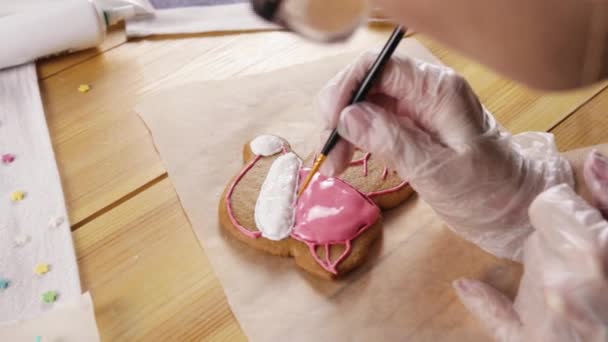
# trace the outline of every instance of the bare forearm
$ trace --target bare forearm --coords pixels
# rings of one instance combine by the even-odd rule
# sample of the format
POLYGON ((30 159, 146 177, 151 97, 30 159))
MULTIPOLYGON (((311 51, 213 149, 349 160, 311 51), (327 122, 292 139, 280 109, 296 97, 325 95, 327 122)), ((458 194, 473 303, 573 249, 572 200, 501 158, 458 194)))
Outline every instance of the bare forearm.
POLYGON ((430 36, 493 68, 509 77, 535 87, 553 89, 575 88, 604 78, 608 73, 608 0, 589 1, 569 0, 513 0, 509 1, 499 0, 372 0, 401 23, 430 36))

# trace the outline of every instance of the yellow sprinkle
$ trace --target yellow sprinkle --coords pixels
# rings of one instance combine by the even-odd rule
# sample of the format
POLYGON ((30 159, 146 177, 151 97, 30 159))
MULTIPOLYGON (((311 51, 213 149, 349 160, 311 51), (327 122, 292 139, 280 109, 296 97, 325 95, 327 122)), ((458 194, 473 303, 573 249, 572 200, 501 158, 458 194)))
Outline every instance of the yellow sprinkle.
POLYGON ((25 192, 23 191, 14 191, 10 196, 11 201, 15 202, 23 200, 25 197, 25 192))
POLYGON ((91 86, 87 84, 82 84, 78 86, 78 91, 82 93, 85 93, 91 90, 91 86))
POLYGON ((40 263, 42 264, 39 264, 35 267, 34 272, 38 275, 43 275, 49 272, 49 265, 45 263, 40 263))

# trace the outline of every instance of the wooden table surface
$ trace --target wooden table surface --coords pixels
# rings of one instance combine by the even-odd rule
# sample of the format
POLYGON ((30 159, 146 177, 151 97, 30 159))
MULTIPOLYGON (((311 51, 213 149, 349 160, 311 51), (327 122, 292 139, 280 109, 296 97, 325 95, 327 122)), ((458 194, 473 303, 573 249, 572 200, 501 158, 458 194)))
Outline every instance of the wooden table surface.
MULTIPOLYGON (((115 30, 101 48, 39 62, 38 71, 46 115, 68 206, 83 287, 92 292, 101 336, 104 341, 185 341, 222 340, 237 341, 246 339, 228 306, 222 290, 195 236, 157 154, 147 129, 134 110, 134 106, 148 93, 158 88, 191 80, 206 72, 205 78, 225 78, 262 71, 268 68, 266 57, 271 53, 287 64, 305 58, 301 40, 282 32, 195 35, 126 41, 123 31, 115 30), (84 95, 76 91, 80 83, 92 84, 92 90, 84 95)), ((414 35, 445 63, 465 75, 486 105, 506 127, 515 132, 530 130, 552 131, 556 134, 559 147, 564 150, 605 142, 608 135, 608 91, 605 83, 572 93, 558 94, 542 94, 513 83, 419 35, 414 35)), ((379 43, 389 33, 388 29, 376 29, 379 43)))

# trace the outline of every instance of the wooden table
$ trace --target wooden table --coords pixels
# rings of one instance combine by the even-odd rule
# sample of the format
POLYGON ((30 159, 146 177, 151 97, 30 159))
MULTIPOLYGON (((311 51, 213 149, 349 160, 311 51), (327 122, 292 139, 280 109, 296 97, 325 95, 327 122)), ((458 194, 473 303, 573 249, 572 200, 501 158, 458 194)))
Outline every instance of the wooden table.
MULTIPOLYGON (((126 41, 122 30, 112 31, 102 48, 40 62, 38 70, 45 110, 68 205, 83 286, 93 294, 100 333, 104 341, 155 341, 246 340, 229 308, 221 288, 194 234, 156 152, 147 129, 134 110, 134 106, 150 91, 169 84, 184 82, 202 69, 212 73, 208 78, 223 78, 265 70, 264 54, 255 53, 260 49, 270 49, 287 61, 300 59, 296 48, 304 42, 283 32, 252 33, 225 35, 211 34, 126 41), (76 91, 80 83, 90 83, 93 89, 84 95, 76 91)), ((569 94, 540 94, 506 80, 422 36, 416 36, 440 59, 466 76, 487 106, 511 131, 538 130, 555 132, 561 150, 565 150, 603 142, 608 136, 608 91, 605 83, 569 94)), ((384 29, 378 37, 389 33, 384 29)))

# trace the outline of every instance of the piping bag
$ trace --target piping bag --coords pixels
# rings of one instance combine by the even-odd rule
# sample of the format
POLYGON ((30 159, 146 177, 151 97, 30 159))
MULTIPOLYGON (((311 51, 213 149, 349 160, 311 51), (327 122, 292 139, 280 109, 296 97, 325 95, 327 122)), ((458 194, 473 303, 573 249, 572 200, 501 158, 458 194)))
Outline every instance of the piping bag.
POLYGON ((107 28, 123 20, 139 15, 153 12, 153 7, 145 0, 133 0, 129 1, 109 0, 98 1, 88 0, 23 0, 16 4, 6 3, 0 4, 0 44, 2 52, 0 56, 0 69, 6 68, 23 64, 45 57, 82 50, 100 45, 105 38, 107 28))

